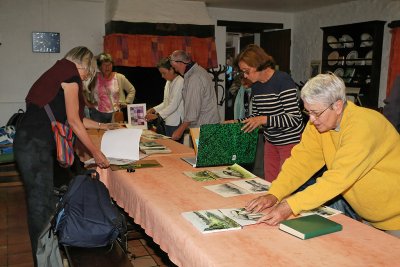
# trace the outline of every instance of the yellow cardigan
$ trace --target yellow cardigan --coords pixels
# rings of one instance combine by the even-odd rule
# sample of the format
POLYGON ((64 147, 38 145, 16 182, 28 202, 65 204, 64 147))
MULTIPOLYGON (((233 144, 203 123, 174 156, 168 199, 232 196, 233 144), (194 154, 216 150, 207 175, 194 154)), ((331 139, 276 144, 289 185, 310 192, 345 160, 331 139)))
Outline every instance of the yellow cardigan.
POLYGON ((302 136, 301 142, 293 148, 291 157, 285 161, 281 172, 270 188, 269 193, 277 197, 280 202, 285 197, 294 214, 315 208, 338 195, 342 194, 345 199, 360 216, 377 228, 385 230, 400 230, 400 136, 391 123, 379 113, 373 110, 356 106, 349 102, 344 111, 339 130, 333 130, 320 134, 312 124, 308 123, 302 136), (290 196, 293 192, 311 177, 315 172, 321 168, 325 163, 328 170, 319 178, 315 184, 308 187, 303 191, 290 196))

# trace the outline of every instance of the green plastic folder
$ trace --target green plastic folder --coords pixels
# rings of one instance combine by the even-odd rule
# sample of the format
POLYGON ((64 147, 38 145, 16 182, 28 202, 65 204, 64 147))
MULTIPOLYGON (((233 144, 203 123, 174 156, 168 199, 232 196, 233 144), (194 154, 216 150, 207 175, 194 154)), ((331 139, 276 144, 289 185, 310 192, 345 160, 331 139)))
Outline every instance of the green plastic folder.
POLYGON ((307 216, 299 217, 294 219, 286 220, 280 223, 279 229, 288 233, 301 239, 307 239, 327 234, 343 230, 342 229, 342 225, 319 215, 315 214, 307 216))
POLYGON ((199 143, 198 145, 196 163, 196 167, 202 167, 238 164, 250 164, 254 162, 256 154, 258 135, 258 129, 248 133, 246 133, 240 129, 245 125, 241 123, 235 123, 231 124, 207 124, 200 127, 199 143))

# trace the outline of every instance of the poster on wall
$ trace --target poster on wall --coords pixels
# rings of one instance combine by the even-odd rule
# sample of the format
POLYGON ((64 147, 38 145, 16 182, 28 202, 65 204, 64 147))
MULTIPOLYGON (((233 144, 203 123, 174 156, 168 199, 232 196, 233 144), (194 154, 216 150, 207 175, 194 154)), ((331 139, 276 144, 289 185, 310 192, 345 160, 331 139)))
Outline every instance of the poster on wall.
POLYGON ((146 106, 145 102, 140 104, 131 104, 127 105, 128 121, 128 125, 126 125, 130 128, 147 129, 147 122, 145 118, 146 112, 146 106))

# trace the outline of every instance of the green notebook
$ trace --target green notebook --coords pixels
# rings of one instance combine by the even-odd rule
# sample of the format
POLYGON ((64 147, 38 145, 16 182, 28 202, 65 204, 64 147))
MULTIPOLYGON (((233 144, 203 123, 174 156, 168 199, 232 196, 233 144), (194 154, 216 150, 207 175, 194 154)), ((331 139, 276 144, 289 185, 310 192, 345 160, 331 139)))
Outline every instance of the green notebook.
POLYGON ((342 225, 335 222, 319 215, 314 214, 312 215, 299 217, 294 219, 286 220, 280 223, 279 229, 297 237, 301 239, 307 239, 327 234, 343 230, 342 229, 342 225))

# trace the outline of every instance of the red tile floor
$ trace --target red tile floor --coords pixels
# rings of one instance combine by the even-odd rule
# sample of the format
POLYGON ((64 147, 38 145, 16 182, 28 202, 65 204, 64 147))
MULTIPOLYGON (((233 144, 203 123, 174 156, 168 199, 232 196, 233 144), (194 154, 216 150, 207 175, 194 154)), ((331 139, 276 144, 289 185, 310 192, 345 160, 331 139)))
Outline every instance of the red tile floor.
MULTIPOLYGON (((8 186, 0 183, 0 267, 8 266, 11 267, 28 267, 33 266, 31 254, 31 250, 26 220, 26 208, 24 196, 24 188, 20 185, 8 186)), ((151 237, 147 236, 144 232, 138 225, 134 225, 134 231, 130 232, 128 237, 132 238, 128 243, 128 255, 131 259, 132 267, 153 267, 157 266, 172 267, 176 266, 169 261, 167 254, 160 249, 159 246, 152 241, 151 237)))

